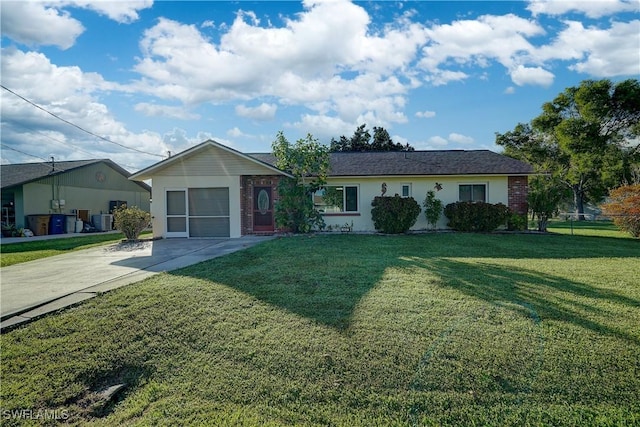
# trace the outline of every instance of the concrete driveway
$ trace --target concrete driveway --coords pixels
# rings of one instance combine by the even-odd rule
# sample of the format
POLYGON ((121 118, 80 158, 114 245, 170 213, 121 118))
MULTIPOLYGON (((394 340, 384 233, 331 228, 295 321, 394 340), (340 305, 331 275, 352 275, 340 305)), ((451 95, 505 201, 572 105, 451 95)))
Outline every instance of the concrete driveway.
POLYGON ((79 302, 104 292, 144 279, 160 272, 168 271, 180 268, 240 250, 271 239, 271 236, 247 236, 236 239, 166 239, 133 243, 119 243, 87 249, 6 267, 0 269, 0 298, 1 330, 25 322, 42 315, 79 302))

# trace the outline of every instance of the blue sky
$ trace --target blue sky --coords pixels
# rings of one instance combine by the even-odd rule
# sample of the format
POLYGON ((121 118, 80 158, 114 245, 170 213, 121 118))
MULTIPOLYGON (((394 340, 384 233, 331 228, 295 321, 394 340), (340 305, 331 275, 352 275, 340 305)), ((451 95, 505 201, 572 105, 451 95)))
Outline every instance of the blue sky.
POLYGON ((266 152, 280 129, 291 142, 309 133, 326 144, 333 137, 350 136, 361 123, 386 128, 394 140, 421 149, 494 149, 495 133, 509 131, 519 122, 528 122, 540 113, 540 107, 567 87, 579 85, 582 80, 607 78, 616 81, 640 76, 640 3, 635 0, 438 1, 279 1, 52 1, 1 1, 2 32, 1 81, 2 133, 1 162, 11 163, 98 158, 110 158, 133 172, 210 138, 244 152, 266 152), (46 113, 50 112, 100 137, 93 136, 46 113))

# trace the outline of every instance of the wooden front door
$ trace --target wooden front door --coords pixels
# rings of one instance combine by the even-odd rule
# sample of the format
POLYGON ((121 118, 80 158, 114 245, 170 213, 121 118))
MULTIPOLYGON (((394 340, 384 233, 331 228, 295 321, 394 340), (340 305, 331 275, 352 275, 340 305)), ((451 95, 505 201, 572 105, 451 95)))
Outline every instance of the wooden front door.
POLYGON ((253 196, 253 232, 272 232, 275 230, 274 223, 273 200, 272 199, 273 192, 270 186, 260 186, 254 187, 253 196))

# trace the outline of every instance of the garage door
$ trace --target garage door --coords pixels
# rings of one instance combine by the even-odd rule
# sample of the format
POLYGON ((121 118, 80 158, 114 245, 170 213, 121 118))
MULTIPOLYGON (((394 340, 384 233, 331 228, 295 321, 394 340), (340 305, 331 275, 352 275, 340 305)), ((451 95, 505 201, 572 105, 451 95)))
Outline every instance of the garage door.
POLYGON ((189 237, 230 237, 229 188, 189 188, 187 193, 188 199, 188 223, 189 237))

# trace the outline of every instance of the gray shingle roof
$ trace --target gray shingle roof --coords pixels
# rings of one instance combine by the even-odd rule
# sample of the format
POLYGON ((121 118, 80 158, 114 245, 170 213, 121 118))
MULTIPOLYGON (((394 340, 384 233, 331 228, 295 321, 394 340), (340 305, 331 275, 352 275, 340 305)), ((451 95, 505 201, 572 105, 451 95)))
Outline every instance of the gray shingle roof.
MULTIPOLYGON (((384 152, 350 152, 330 153, 330 171, 329 176, 401 176, 424 175, 525 175, 534 173, 531 165, 509 157, 487 150, 443 150, 441 151, 384 152)), ((271 164, 275 164, 275 157, 271 153, 249 154, 257 159, 271 164)))
MULTIPOLYGON (((90 165, 103 162, 107 164, 127 178, 132 174, 109 159, 93 159, 89 160, 63 161, 56 161, 54 171, 50 162, 12 164, 5 164, 0 166, 1 178, 1 188, 6 188, 31 182, 49 176, 61 174, 71 170, 78 169, 90 165)), ((143 188, 148 190, 151 188, 146 184, 138 182, 143 188)))

